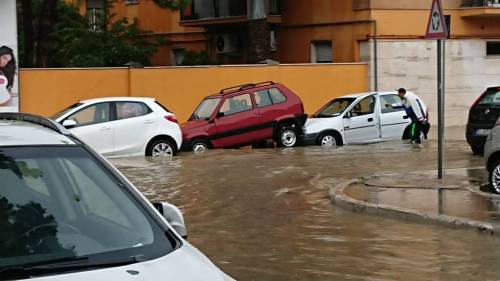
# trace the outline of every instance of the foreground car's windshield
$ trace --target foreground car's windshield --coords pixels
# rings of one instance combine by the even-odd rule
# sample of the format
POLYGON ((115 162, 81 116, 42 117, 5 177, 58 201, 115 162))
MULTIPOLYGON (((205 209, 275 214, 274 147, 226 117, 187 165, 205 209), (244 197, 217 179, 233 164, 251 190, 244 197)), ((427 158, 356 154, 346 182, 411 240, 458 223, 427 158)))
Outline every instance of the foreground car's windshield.
POLYGON ((328 103, 315 114, 315 117, 332 117, 337 116, 344 112, 355 99, 356 98, 338 98, 340 99, 335 99, 333 100, 328 103))
POLYGON ((127 190, 94 158, 83 147, 77 146, 45 147, 0 147, 0 233, 0 280, 12 268, 61 260, 78 260, 84 258, 88 261, 89 266, 100 261, 113 261, 113 264, 130 262, 132 257, 140 256, 142 260, 160 257, 172 251, 177 243, 171 236, 167 236, 165 232, 127 190))
POLYGON ((59 118, 74 108, 78 107, 79 106, 83 104, 81 103, 76 103, 67 108, 57 113, 51 117, 51 118, 55 120, 59 118))
POLYGON ((196 120, 201 119, 205 120, 209 119, 212 115, 220 100, 220 98, 210 98, 203 100, 195 111, 191 116, 189 120, 196 120))

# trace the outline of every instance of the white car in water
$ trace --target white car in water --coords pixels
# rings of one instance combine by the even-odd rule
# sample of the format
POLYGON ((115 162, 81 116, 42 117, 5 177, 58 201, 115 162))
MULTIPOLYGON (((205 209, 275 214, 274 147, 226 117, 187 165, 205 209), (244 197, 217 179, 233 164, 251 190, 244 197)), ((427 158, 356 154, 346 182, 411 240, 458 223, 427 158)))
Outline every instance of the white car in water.
POLYGON ((158 156, 165 155, 174 156, 180 148, 182 143, 182 133, 175 115, 168 110, 153 98, 135 97, 110 97, 108 98, 99 98, 80 101, 52 117, 56 121, 64 126, 73 134, 85 142, 98 152, 106 156, 128 156, 135 155, 158 156))
POLYGON ((0 113, 0 224, 1 228, 0 253, 0 280, 81 281, 96 280, 116 281, 129 280, 154 281, 161 280, 190 281, 234 281, 186 240, 187 234, 182 213, 177 207, 165 202, 151 203, 115 168, 104 158, 71 134, 59 124, 48 119, 32 115, 13 113, 0 113))
POLYGON ((406 132, 407 128, 411 122, 402 106, 402 102, 396 91, 390 91, 388 92, 372 92, 348 95, 334 99, 329 102, 310 118, 309 117, 305 124, 304 144, 309 144, 327 146, 361 143, 367 143, 395 139, 401 139, 406 132))

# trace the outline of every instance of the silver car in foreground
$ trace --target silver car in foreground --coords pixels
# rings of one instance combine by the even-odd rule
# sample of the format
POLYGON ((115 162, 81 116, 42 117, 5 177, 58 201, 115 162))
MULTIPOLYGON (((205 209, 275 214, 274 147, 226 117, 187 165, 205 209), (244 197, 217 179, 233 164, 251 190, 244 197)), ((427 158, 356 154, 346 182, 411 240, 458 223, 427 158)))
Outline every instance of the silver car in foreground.
POLYGON ((485 164, 487 169, 489 173, 489 182, 491 189, 497 193, 500 193, 500 118, 499 118, 488 136, 485 144, 484 153, 485 164))
POLYGON ((164 280, 187 281, 234 281, 185 239, 187 234, 182 213, 177 207, 165 202, 152 204, 111 164, 59 124, 48 119, 31 115, 0 112, 0 280, 32 280, 69 281, 104 280, 109 281, 134 280, 149 281, 164 280))

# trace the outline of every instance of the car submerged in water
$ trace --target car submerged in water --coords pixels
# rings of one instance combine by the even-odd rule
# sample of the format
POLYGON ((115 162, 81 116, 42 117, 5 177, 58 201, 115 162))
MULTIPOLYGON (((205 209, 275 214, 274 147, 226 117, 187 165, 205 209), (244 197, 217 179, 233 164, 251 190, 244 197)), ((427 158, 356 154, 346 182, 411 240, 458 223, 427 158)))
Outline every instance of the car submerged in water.
POLYGON ((366 143, 405 138, 409 133, 409 125, 411 121, 402 106, 402 102, 396 91, 390 91, 386 92, 371 92, 348 95, 333 99, 316 112, 312 117, 307 119, 305 126, 304 144, 312 145, 333 146, 360 143, 366 143))
POLYGON ((292 147, 296 145, 307 117, 304 113, 304 108, 301 99, 282 84, 269 81, 255 84, 246 84, 224 89, 217 94, 206 97, 199 105, 188 121, 181 125, 183 137, 183 149, 197 152, 206 150, 210 148, 233 148, 247 145, 264 146, 267 140, 274 140, 278 146, 287 147, 292 147))

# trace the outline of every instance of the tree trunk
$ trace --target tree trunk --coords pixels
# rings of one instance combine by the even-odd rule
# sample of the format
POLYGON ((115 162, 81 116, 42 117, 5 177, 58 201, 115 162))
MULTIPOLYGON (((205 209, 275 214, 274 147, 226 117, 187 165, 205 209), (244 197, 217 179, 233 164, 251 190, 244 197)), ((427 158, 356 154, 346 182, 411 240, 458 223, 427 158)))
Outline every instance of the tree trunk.
POLYGON ((48 63, 49 55, 49 42, 48 37, 52 30, 52 28, 56 21, 56 16, 57 0, 44 0, 41 6, 39 16, 39 26, 37 40, 36 56, 35 65, 38 67, 47 67, 48 63))
POLYGON ((33 21, 32 0, 21 0, 22 17, 21 15, 22 21, 22 27, 24 32, 23 37, 23 67, 32 67, 34 64, 33 60, 34 40, 33 21))

